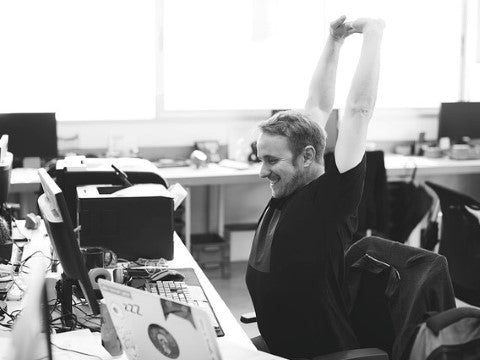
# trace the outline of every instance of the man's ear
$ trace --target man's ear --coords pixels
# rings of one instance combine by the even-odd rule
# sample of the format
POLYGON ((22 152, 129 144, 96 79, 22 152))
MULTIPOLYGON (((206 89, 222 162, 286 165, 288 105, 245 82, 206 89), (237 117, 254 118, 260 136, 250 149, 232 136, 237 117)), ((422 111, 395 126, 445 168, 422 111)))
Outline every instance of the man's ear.
POLYGON ((316 152, 313 146, 309 145, 305 147, 303 153, 304 162, 304 166, 307 167, 311 165, 315 160, 316 152))

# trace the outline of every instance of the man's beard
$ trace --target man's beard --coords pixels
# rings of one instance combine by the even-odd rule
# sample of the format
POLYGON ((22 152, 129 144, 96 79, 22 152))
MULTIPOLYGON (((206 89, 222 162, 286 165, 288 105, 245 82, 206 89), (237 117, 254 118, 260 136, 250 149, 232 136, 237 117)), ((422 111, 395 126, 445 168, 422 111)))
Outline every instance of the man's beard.
POLYGON ((305 185, 305 174, 298 172, 297 172, 285 186, 280 196, 273 196, 277 198, 282 198, 290 195, 297 190, 305 185))

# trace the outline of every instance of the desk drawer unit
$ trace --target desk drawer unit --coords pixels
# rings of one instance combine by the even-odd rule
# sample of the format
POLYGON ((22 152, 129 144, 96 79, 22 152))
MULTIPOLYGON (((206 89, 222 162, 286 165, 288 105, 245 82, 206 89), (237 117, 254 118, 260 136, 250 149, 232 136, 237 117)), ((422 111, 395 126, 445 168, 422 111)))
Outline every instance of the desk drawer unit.
POLYGON ((192 255, 200 266, 204 269, 220 269, 222 277, 228 277, 230 274, 230 248, 229 243, 224 240, 223 238, 216 234, 196 234, 192 236, 191 250, 192 255))

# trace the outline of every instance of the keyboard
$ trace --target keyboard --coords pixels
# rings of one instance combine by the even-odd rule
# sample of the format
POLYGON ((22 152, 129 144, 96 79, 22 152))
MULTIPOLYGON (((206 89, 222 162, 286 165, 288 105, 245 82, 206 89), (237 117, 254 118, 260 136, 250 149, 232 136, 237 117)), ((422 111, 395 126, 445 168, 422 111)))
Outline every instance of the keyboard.
MULTIPOLYGON (((145 285, 145 290, 152 293, 158 294, 169 299, 189 305, 193 305, 199 307, 207 313, 218 337, 224 336, 224 333, 213 310, 209 301, 205 294, 203 289, 200 284, 193 285, 188 281, 192 274, 187 274, 185 281, 159 281, 147 283, 145 285)), ((193 269, 178 269, 181 272, 185 274, 187 270, 191 270, 195 279, 196 279, 193 269)))

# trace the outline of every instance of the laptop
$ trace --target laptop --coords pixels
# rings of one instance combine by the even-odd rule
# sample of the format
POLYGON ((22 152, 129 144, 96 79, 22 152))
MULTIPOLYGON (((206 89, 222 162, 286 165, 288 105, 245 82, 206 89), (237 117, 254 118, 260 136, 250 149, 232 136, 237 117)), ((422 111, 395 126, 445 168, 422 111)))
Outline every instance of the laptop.
POLYGON ((217 360, 221 359, 215 332, 206 312, 197 307, 184 304, 166 298, 159 295, 105 280, 100 278, 98 283, 105 302, 123 349, 129 360, 165 359, 192 360, 217 360))

